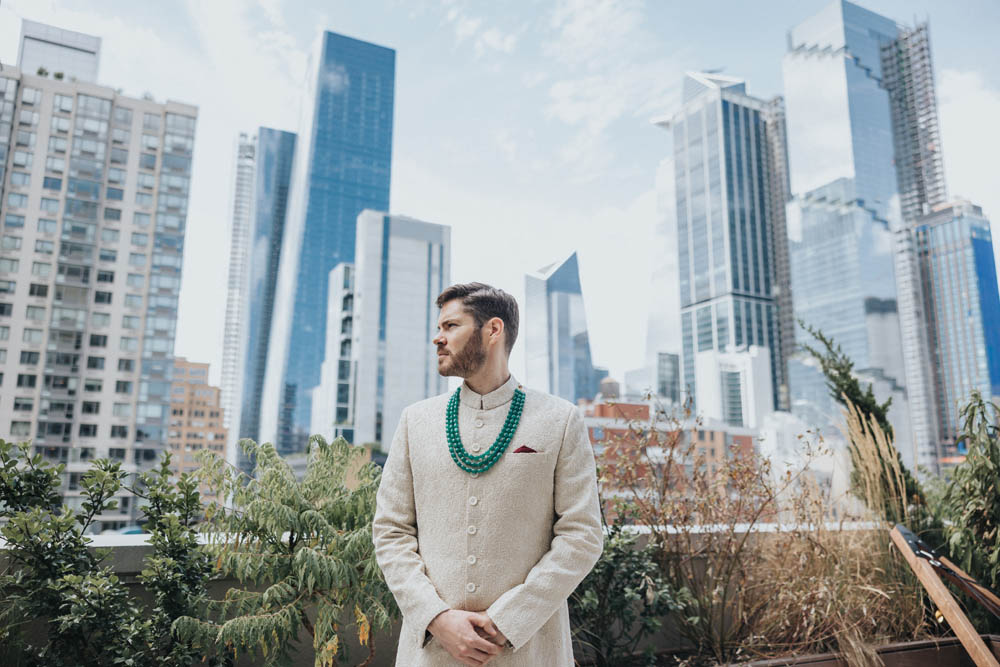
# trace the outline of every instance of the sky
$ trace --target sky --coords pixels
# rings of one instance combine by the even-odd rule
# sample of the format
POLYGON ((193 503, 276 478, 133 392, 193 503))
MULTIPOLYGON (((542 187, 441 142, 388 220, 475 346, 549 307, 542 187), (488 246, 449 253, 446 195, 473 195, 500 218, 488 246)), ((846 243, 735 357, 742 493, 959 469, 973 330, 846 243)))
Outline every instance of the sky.
MULTIPOLYGON (((119 0, 5 0, 0 3, 0 63, 15 63, 22 17, 102 37, 100 82, 128 95, 186 102, 199 107, 175 353, 212 365, 212 381, 219 382, 236 136, 262 126, 297 131, 308 55, 322 28, 393 48, 398 52, 390 212, 452 226, 452 282, 484 281, 510 291, 523 306, 524 274, 578 251, 593 360, 619 378, 644 362, 648 313, 662 303, 662 296, 650 293, 650 271, 659 264, 652 235, 666 208, 656 198, 671 148, 668 134, 649 121, 676 108, 684 71, 714 69, 746 79, 749 93, 763 98, 782 93, 781 64, 788 29, 827 4, 827 0, 728 1, 520 0, 515 2, 268 0, 164 0, 154 3, 119 0)), ((972 199, 1000 221, 1000 189, 994 164, 1000 152, 1000 44, 1000 3, 988 0, 865 0, 861 5, 906 24, 929 19, 949 194, 972 199)), ((523 378, 523 345, 517 345, 510 365, 523 378)))

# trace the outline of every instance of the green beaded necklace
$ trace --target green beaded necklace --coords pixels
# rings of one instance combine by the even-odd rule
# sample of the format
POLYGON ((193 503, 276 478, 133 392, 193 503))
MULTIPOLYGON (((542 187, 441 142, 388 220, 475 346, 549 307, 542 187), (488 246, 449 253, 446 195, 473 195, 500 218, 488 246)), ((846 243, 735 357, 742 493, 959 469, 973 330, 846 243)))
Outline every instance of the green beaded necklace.
POLYGON ((496 440, 487 451, 480 455, 471 455, 465 449, 460 438, 458 416, 461 387, 458 387, 449 401, 446 413, 446 434, 450 453, 453 460, 459 468, 474 475, 488 471, 501 457, 510 443, 517 429, 523 409, 525 394, 520 388, 515 389, 510 408, 502 429, 496 440))

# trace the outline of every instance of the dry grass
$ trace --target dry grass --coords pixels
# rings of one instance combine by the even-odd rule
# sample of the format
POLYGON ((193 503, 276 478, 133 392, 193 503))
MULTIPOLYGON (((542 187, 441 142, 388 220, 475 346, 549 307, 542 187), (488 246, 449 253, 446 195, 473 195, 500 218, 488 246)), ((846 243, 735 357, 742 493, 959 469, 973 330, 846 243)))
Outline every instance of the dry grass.
MULTIPOLYGON (((881 665, 873 648, 886 643, 919 638, 931 633, 922 589, 890 542, 885 514, 864 510, 834 526, 827 524, 835 498, 816 484, 806 469, 775 479, 770 473, 769 462, 756 456, 732 456, 717 474, 707 473, 694 452, 694 438, 684 438, 679 419, 644 432, 638 429, 606 450, 614 465, 604 467, 605 482, 636 493, 629 508, 636 521, 652 527, 651 540, 661 548, 661 567, 675 586, 688 588, 695 601, 673 624, 703 659, 723 662, 831 651, 841 652, 852 666, 881 665), (769 533, 753 533, 752 527, 779 519, 788 527, 769 533), (872 528, 846 530, 846 520, 867 521, 872 528), (718 529, 708 533, 700 529, 709 523, 718 529)), ((892 442, 877 425, 849 404, 846 415, 847 432, 859 469, 864 508, 891 508, 893 516, 908 516, 903 473, 892 454, 892 442)))

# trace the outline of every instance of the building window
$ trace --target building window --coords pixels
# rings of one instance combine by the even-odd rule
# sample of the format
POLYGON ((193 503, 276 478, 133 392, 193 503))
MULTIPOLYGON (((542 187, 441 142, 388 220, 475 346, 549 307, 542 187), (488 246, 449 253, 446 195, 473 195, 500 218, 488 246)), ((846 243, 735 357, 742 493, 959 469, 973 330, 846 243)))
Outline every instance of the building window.
POLYGON ((91 314, 91 322, 92 326, 99 327, 105 327, 110 326, 110 314, 106 313, 101 313, 95 312, 91 314))
POLYGON ((88 356, 87 361, 87 368, 90 369, 100 370, 105 368, 105 358, 103 357, 88 356))
POLYGON ((65 158, 50 156, 46 158, 46 170, 56 173, 65 173, 65 158))
POLYGON ((120 221, 121 217, 121 210, 113 208, 104 208, 104 219, 110 221, 120 221))
POLYGON ((47 297, 48 291, 48 285, 31 283, 29 287, 29 296, 36 297, 47 297))
POLYGON ((127 315, 122 317, 122 328, 129 330, 134 330, 139 328, 139 324, 140 318, 137 316, 129 316, 127 315))
POLYGON ((9 235, 4 235, 0 244, 0 249, 7 251, 17 250, 21 248, 22 241, 21 237, 9 235))
POLYGON ((145 279, 143 275, 139 274, 133 274, 131 273, 127 275, 127 286, 134 288, 142 288, 145 283, 145 279))
POLYGON ((91 393, 98 393, 102 391, 103 384, 101 379, 84 379, 84 391, 91 393))
POLYGON ((53 133, 67 134, 71 128, 70 119, 62 117, 53 116, 50 122, 50 131, 53 133))
POLYGON ((125 297, 125 304, 126 308, 133 309, 140 309, 142 306, 142 296, 134 294, 126 294, 125 297))
POLYGON ((22 388, 32 388, 36 387, 37 376, 33 374, 19 374, 17 380, 17 387, 22 388))
POLYGON ((62 186, 62 179, 60 178, 47 176, 43 178, 43 188, 49 190, 60 191, 62 186))
POLYGON ((129 264, 132 266, 141 267, 145 266, 146 262, 146 253, 130 253, 129 260, 129 264))
MULTIPOLYGON (((108 187, 106 193, 106 198, 110 200, 114 200, 119 201, 123 200, 123 190, 119 188, 108 187)), ((119 213, 119 220, 120 218, 120 211, 119 213)))
POLYGON ((16 286, 15 281, 7 280, 0 280, 0 293, 7 294, 13 294, 15 290, 16 286))
POLYGON ((13 403, 13 411, 33 411, 33 398, 15 397, 13 403))
POLYGON ((132 394, 132 381, 120 381, 116 381, 115 392, 121 394, 132 394))
POLYGON ((11 172, 11 185, 21 187, 26 187, 30 185, 30 175, 26 173, 14 171, 15 172, 11 172))
POLYGON ((99 414, 100 405, 100 401, 82 401, 81 412, 84 414, 99 414))
POLYGON ((19 150, 15 150, 13 154, 13 158, 12 162, 13 166, 23 168, 30 168, 33 163, 33 153, 28 151, 19 150))
POLYGON ((40 218, 37 224, 37 228, 40 233, 47 234, 54 234, 57 230, 57 224, 56 220, 44 218, 40 218))
POLYGON ((144 207, 151 207, 153 203, 152 195, 148 193, 138 192, 137 191, 135 200, 137 205, 144 207))
POLYGON ((10 192, 7 199, 8 206, 16 208, 23 208, 27 207, 28 199, 27 195, 20 193, 10 192))
POLYGON ((79 435, 82 437, 96 437, 97 433, 97 424, 79 424, 79 435))
POLYGON ((42 321, 45 317, 45 307, 41 306, 26 306, 26 318, 31 321, 42 321))
POLYGON ((13 311, 13 304, 9 303, 0 303, 0 316, 8 317, 12 315, 13 311))
POLYGON ((54 254, 54 242, 40 239, 35 241, 35 252, 42 254, 54 254))
POLYGON ((138 339, 133 337, 123 337, 120 339, 120 343, 119 347, 120 351, 129 352, 136 352, 138 349, 138 339))
POLYGON ((22 333, 22 341, 28 343, 43 343, 43 332, 41 329, 25 328, 22 333))
POLYGON ((107 248, 101 248, 99 252, 99 260, 103 262, 115 262, 117 258, 117 254, 115 250, 107 248))
POLYGON ((30 422, 26 421, 11 421, 10 433, 12 437, 28 437, 30 434, 30 422))
POLYGON ((23 215, 20 215, 8 213, 5 218, 5 226, 8 228, 20 228, 24 226, 24 221, 25 219, 23 215))
POLYGON ((68 142, 65 137, 55 136, 50 136, 48 144, 48 152, 51 153, 62 154, 66 153, 68 146, 68 142))
POLYGON ((92 347, 100 347, 102 348, 107 346, 107 335, 91 334, 89 340, 89 345, 92 347))
POLYGON ((95 291, 95 303, 102 304, 110 304, 112 301, 112 293, 105 291, 95 291))
POLYGON ((128 432, 128 427, 124 425, 111 425, 111 438, 117 438, 122 439, 127 438, 128 432))
POLYGON ((20 363, 23 365, 37 365, 40 360, 40 353, 36 351, 21 351, 20 356, 20 363))
POLYGON ((48 277, 51 273, 51 264, 44 262, 33 262, 32 267, 32 275, 40 277, 48 277))
POLYGON ((97 272, 97 282, 112 283, 114 279, 114 271, 102 270, 97 272))
POLYGON ((59 200, 52 198, 47 198, 43 197, 41 200, 41 210, 47 213, 57 213, 59 209, 59 200))
POLYGON ((18 260, 14 259, 4 258, 0 258, 0 272, 17 272, 19 264, 18 260))

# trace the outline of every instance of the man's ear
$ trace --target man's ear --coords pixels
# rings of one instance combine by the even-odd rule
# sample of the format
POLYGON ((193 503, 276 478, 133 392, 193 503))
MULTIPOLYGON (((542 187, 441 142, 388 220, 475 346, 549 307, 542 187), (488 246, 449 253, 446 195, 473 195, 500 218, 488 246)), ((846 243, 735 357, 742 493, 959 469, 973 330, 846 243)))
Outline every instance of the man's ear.
POLYGON ((505 325, 502 319, 498 317, 494 317, 489 320, 487 324, 489 325, 489 334, 491 342, 502 343, 503 341, 505 325))

